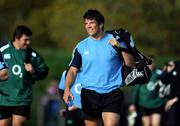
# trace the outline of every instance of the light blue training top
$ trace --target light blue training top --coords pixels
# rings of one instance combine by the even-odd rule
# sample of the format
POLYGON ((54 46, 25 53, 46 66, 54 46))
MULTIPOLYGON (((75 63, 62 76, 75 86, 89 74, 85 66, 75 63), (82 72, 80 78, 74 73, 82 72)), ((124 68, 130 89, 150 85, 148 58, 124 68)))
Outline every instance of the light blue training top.
POLYGON ((96 40, 90 36, 78 43, 78 44, 74 50, 73 57, 71 61, 70 66, 72 66, 76 67, 80 70, 82 75, 81 82, 83 88, 93 90, 99 93, 107 93, 122 86, 122 77, 121 73, 122 65, 122 61, 119 56, 117 52, 109 42, 109 40, 113 38, 113 35, 106 33, 104 37, 100 40, 96 40))
MULTIPOLYGON (((81 108, 81 99, 80 95, 82 87, 81 86, 79 74, 78 74, 76 78, 76 80, 72 87, 71 86, 71 91, 74 97, 73 104, 77 106, 79 108, 81 108)), ((65 88, 65 77, 66 71, 64 71, 60 79, 59 85, 59 89, 60 89, 64 90, 65 88)))

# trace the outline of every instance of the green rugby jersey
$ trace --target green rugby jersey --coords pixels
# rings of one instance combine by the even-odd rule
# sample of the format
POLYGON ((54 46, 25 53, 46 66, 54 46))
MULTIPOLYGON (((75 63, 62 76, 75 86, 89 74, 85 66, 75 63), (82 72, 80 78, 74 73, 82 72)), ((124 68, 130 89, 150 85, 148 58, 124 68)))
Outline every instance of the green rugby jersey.
POLYGON ((8 75, 9 77, 7 81, 0 82, 0 106, 15 106, 28 105, 31 103, 32 99, 32 87, 35 81, 36 80, 40 79, 44 79, 47 76, 48 72, 48 68, 44 62, 42 58, 37 52, 30 48, 21 50, 16 50, 10 41, 9 43, 0 48, 0 50, 5 61, 8 65, 8 75), (25 70, 24 63, 28 63, 27 62, 27 60, 29 60, 28 62, 31 63, 35 70, 35 74, 31 74, 26 71, 25 70))
POLYGON ((139 84, 135 85, 135 86, 132 93, 132 102, 135 104, 148 108, 155 108, 159 107, 163 105, 165 101, 165 99, 159 96, 159 91, 158 93, 157 86, 158 86, 156 82, 157 81, 158 71, 159 70, 155 69, 152 71, 152 75, 150 80, 149 83, 145 84, 139 84))

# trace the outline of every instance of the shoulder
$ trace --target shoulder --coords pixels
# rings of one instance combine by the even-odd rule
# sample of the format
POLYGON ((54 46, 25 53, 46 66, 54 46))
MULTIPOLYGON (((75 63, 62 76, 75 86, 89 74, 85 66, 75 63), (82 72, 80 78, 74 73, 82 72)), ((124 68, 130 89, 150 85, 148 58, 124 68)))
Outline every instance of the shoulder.
POLYGON ((82 50, 86 47, 89 40, 89 37, 88 37, 84 39, 80 41, 79 41, 74 50, 78 50, 76 51, 81 52, 81 50, 82 50))
POLYGON ((110 32, 105 32, 105 38, 110 39, 114 37, 113 34, 109 33, 110 32))
POLYGON ((28 50, 27 51, 28 55, 30 55, 35 58, 37 57, 41 57, 39 53, 34 49, 30 47, 26 49, 28 50))
POLYGON ((163 72, 163 70, 159 68, 155 68, 154 73, 158 74, 156 75, 161 75, 163 72))
POLYGON ((116 37, 116 40, 120 41, 118 42, 122 41, 126 43, 126 45, 130 45, 129 46, 134 48, 135 46, 132 35, 130 33, 127 29, 119 28, 120 29, 115 29, 106 31, 106 33, 108 33, 112 34, 115 39, 116 37))
POLYGON ((10 44, 8 43, 2 45, 1 43, 0 48, 0 52, 2 52, 9 48, 10 46, 10 44))
POLYGON ((87 44, 87 43, 89 39, 89 37, 86 38, 78 42, 77 47, 81 47, 87 44))

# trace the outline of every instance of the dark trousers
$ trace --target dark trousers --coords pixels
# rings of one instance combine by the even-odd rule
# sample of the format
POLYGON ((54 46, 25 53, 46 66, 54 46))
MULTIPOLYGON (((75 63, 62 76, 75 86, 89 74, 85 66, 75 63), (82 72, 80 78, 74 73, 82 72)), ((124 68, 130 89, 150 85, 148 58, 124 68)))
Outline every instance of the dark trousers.
POLYGON ((165 122, 165 126, 180 126, 180 104, 177 103, 173 105, 170 110, 166 113, 165 122))

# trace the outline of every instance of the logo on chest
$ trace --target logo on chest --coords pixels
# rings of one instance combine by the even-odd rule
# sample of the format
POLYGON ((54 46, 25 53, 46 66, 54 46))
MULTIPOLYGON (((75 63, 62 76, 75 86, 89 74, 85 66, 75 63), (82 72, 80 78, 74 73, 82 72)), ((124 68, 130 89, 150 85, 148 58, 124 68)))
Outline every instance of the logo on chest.
POLYGON ((21 66, 16 64, 17 65, 13 65, 12 69, 12 73, 17 76, 19 76, 19 78, 22 78, 23 74, 22 71, 21 66))
POLYGON ((84 50, 84 55, 89 55, 89 50, 87 49, 84 50))
POLYGON ((11 59, 11 55, 9 54, 4 54, 4 59, 11 59))

